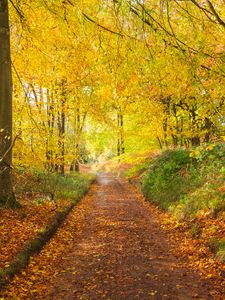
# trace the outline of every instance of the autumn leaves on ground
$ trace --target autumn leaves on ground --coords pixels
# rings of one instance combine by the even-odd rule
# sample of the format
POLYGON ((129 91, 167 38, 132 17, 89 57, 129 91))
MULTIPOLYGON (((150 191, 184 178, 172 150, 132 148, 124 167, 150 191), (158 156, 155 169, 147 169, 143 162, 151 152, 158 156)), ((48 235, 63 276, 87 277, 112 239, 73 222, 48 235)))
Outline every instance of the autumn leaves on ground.
MULTIPOLYGON (((1 292, 1 299, 116 299, 224 299, 225 283, 225 265, 218 260, 207 245, 210 237, 222 238, 224 234, 224 219, 219 217, 201 216, 191 220, 179 221, 148 202, 136 187, 137 177, 134 172, 140 177, 144 164, 139 164, 132 167, 127 164, 116 163, 117 168, 114 173, 98 173, 96 183, 92 184, 88 193, 72 211, 57 232, 43 248, 39 254, 30 258, 29 265, 21 270, 1 292), (136 185, 131 184, 117 176, 118 171, 136 185), (193 231, 196 225, 203 234, 193 231), (212 232, 217 227, 217 232, 212 232)), ((23 208, 18 210, 2 210, 1 229, 1 253, 2 269, 6 268, 21 250, 27 240, 34 238, 36 234, 45 228, 57 210, 62 210, 70 202, 56 201, 61 207, 55 208, 55 204, 46 200, 41 203, 34 200, 28 204, 23 203, 23 208)), ((158 153, 149 159, 155 164, 158 159, 158 153)), ((103 167, 113 169, 110 163, 103 167)))
POLYGON ((213 279, 217 274, 213 274, 206 280, 204 274, 196 268, 192 268, 181 252, 181 240, 171 239, 161 227, 161 221, 166 222, 165 216, 147 203, 134 188, 122 180, 110 174, 100 173, 95 184, 91 188, 88 194, 73 211, 54 237, 45 247, 40 254, 32 258, 29 265, 20 275, 16 276, 7 289, 2 295, 3 299, 196 299, 222 299, 222 286, 216 286, 222 282, 217 278, 213 279))

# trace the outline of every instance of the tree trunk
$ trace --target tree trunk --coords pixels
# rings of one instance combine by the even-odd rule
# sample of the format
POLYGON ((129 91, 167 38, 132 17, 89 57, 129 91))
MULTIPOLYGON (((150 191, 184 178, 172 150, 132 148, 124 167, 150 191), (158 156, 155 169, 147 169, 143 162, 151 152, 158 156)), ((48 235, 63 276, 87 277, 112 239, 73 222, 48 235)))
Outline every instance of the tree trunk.
POLYGON ((117 156, 119 157, 121 154, 121 147, 120 132, 120 115, 118 112, 117 117, 117 126, 118 130, 117 143, 117 156))
POLYGON ((182 116, 181 118, 180 133, 180 147, 183 147, 183 132, 184 120, 182 116))
POLYGON ((51 172, 54 170, 53 156, 52 143, 53 136, 54 130, 54 123, 55 119, 54 112, 54 104, 52 95, 50 93, 49 89, 47 89, 46 97, 47 107, 47 129, 46 148, 46 166, 48 171, 51 172))
POLYGON ((205 135, 204 140, 205 143, 209 143, 211 139, 211 135, 212 137, 215 132, 214 127, 214 125, 212 121, 211 121, 209 117, 205 117, 204 123, 204 127, 202 128, 206 131, 205 135))
POLYGON ((200 137, 196 135, 197 136, 192 137, 191 140, 192 146, 195 147, 200 146, 200 137))
POLYGON ((160 136, 157 136, 157 140, 161 151, 162 150, 163 150, 162 142, 161 141, 159 137, 160 136))
POLYGON ((17 203, 13 191, 11 175, 12 155, 12 74, 11 70, 10 47, 10 32, 9 28, 8 7, 8 0, 0 0, 0 205, 16 206, 17 203))
POLYGON ((121 154, 124 154, 125 152, 125 148, 124 133, 124 123, 123 116, 124 115, 120 114, 120 121, 121 137, 121 154))
POLYGON ((117 115, 117 123, 118 129, 117 146, 117 156, 119 156, 125 153, 125 149, 124 132, 124 128, 123 113, 122 115, 121 111, 120 109, 117 115))
POLYGON ((197 112, 196 104, 195 107, 194 105, 190 111, 191 117, 191 124, 194 135, 191 137, 191 141, 192 147, 195 147, 200 146, 201 140, 200 142, 200 138, 198 134, 199 129, 197 117, 197 113, 196 110, 197 112))
POLYGON ((167 138, 167 132, 168 124, 168 120, 167 116, 166 116, 163 121, 163 127, 164 139, 164 143, 167 150, 169 146, 167 138))
POLYGON ((70 170, 73 171, 79 172, 80 168, 79 164, 80 162, 80 136, 82 129, 81 122, 81 118, 79 105, 77 102, 77 108, 75 109, 74 118, 74 159, 71 165, 71 166, 70 170))
POLYGON ((61 85, 61 101, 58 114, 58 131, 59 135, 58 138, 59 158, 59 166, 58 170, 61 175, 64 175, 65 173, 65 134, 66 114, 66 81, 64 80, 62 80, 61 85))
POLYGON ((58 128, 59 132, 58 141, 59 155, 60 159, 59 168, 58 170, 61 175, 64 175, 65 171, 65 120, 64 101, 62 102, 61 111, 62 109, 61 113, 58 114, 58 128))

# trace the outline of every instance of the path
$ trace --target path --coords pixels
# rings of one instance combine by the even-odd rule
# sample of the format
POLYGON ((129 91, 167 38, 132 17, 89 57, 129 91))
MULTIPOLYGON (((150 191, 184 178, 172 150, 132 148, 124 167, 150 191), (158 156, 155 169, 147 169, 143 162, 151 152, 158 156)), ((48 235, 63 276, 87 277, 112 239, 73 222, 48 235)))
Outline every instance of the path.
MULTIPOLYGON (((183 267, 181 263, 173 255, 169 242, 150 212, 136 196, 128 184, 112 176, 103 173, 98 175, 98 183, 92 195, 92 201, 89 205, 89 209, 85 215, 82 228, 73 241, 69 251, 64 252, 62 262, 57 265, 58 271, 50 278, 46 278, 47 287, 44 295, 37 295, 31 299, 75 299, 96 300, 105 299, 120 300, 168 299, 173 300, 180 299, 184 300, 197 299, 210 299, 208 284, 196 273, 183 267)), ((74 228, 70 229, 76 231, 76 224, 73 223, 74 228)), ((74 209, 73 215, 78 208, 74 209)))

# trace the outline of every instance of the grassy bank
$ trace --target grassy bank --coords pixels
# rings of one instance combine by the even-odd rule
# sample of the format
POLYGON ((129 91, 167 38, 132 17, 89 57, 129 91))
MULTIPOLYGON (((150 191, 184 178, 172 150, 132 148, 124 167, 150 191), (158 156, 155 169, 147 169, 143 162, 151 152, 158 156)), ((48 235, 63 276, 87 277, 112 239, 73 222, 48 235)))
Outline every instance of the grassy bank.
POLYGON ((167 151, 139 165, 136 165, 127 172, 127 177, 137 182, 135 174, 143 173, 138 180, 141 190, 147 199, 158 206, 163 210, 169 212, 178 223, 185 223, 185 227, 189 229, 194 239, 202 239, 202 243, 208 247, 215 255, 219 260, 225 262, 225 228, 224 224, 225 212, 225 144, 219 145, 210 145, 192 150, 188 151, 182 150, 167 151))
POLYGON ((225 146, 223 145, 217 145, 219 146, 197 149, 191 152, 183 150, 169 151, 164 153, 152 161, 150 167, 145 173, 142 178, 142 190, 145 196, 165 210, 168 210, 175 215, 179 219, 189 219, 201 214, 208 214, 213 217, 217 217, 217 215, 225 211, 225 146))

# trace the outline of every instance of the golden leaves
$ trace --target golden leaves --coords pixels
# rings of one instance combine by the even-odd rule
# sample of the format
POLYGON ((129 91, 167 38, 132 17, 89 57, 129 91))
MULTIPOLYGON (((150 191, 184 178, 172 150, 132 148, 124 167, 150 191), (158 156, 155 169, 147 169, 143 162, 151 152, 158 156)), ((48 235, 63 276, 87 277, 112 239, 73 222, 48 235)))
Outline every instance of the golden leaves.
MULTIPOLYGON (((46 279, 52 279, 59 275, 59 271, 57 267, 65 260, 64 254, 72 250, 73 241, 75 236, 79 234, 83 225, 82 222, 85 214, 88 210, 84 208, 85 206, 83 200, 65 221, 63 227, 58 231, 54 237, 42 250, 39 255, 32 257, 30 260, 29 266, 20 275, 15 277, 4 294, 5 298, 4 299, 16 297, 16 299, 30 299, 37 296, 42 297, 44 296, 49 284, 50 284, 46 279)), ((51 217, 51 211, 48 211, 45 205, 39 206, 35 217, 39 223, 46 223, 49 219, 45 216, 51 217)), ((72 268, 68 268, 65 270, 61 269, 61 272, 69 272, 74 276, 78 276, 77 271, 72 268)), ((86 200, 86 205, 92 202, 92 198, 91 197, 86 200)), ((21 229, 20 235, 24 234, 24 228, 21 229)), ((20 240, 19 235, 17 232, 17 240, 20 240)), ((34 211, 30 207, 31 215, 34 211)), ((13 231, 12 235, 16 233, 13 231)), ((34 234, 32 231, 30 235, 34 234)))
MULTIPOLYGON (((0 238, 0 268, 7 268, 10 263, 24 246, 27 241, 33 238, 45 227, 56 212, 54 209, 54 204, 51 202, 46 202, 38 205, 30 199, 20 199, 19 201, 23 204, 23 208, 17 211, 9 209, 1 209, 0 230, 1 233, 0 238)), ((68 201, 61 201, 59 209, 64 206, 68 205, 68 201)))

